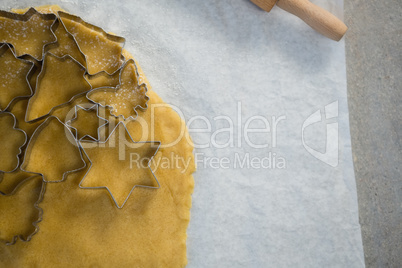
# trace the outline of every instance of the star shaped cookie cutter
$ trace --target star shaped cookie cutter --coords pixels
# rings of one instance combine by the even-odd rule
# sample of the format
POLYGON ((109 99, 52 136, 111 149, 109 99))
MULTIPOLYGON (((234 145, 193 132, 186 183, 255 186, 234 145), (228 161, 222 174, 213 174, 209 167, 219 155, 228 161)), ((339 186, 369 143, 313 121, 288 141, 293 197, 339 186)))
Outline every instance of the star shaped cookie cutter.
POLYGON ((80 104, 82 105, 77 105, 73 108, 75 109, 74 113, 74 117, 66 122, 66 125, 73 129, 76 133, 76 139, 79 140, 84 139, 82 138, 88 137, 96 141, 100 140, 100 134, 101 128, 107 125, 108 125, 109 121, 105 118, 101 117, 99 114, 99 105, 97 104, 80 104), (90 135, 85 135, 79 139, 78 136, 78 129, 72 126, 71 124, 72 122, 77 120, 78 118, 78 111, 81 110, 86 111, 88 112, 92 110, 96 110, 96 115, 99 119, 99 123, 101 119, 102 120, 106 122, 104 124, 100 124, 97 129, 97 134, 98 138, 93 137, 90 135))
POLYGON ((8 103, 2 110, 0 106, 0 112, 2 111, 6 111, 16 99, 27 97, 31 97, 33 93, 33 90, 31 86, 30 79, 30 78, 33 73, 34 68, 36 68, 35 64, 33 62, 20 58, 18 58, 15 52, 10 44, 6 43, 0 43, 0 57, 9 50, 12 54, 15 59, 31 65, 31 67, 28 71, 25 77, 30 93, 29 95, 17 96, 11 99, 9 103, 8 103))
POLYGON ((84 189, 90 189, 94 190, 99 189, 106 189, 109 193, 111 197, 118 209, 122 209, 128 200, 132 193, 135 188, 138 187, 150 189, 160 189, 160 184, 156 177, 154 172, 151 168, 150 165, 153 158, 159 150, 161 143, 160 141, 133 142, 134 141, 123 121, 120 121, 113 130, 105 141, 100 141, 88 140, 84 141, 90 143, 106 144, 120 125, 123 125, 126 132, 133 143, 152 144, 158 143, 158 145, 153 155, 149 159, 147 167, 151 172, 152 176, 156 182, 157 186, 138 185, 134 185, 125 199, 121 206, 120 206, 108 186, 104 186, 86 187, 82 185, 93 165, 93 163, 81 143, 81 139, 79 142, 83 152, 90 163, 88 170, 79 184, 79 188, 84 189))
MULTIPOLYGON (((53 22, 51 26, 50 27, 50 32, 51 32, 53 36, 53 40, 42 45, 41 57, 37 57, 28 53, 25 53, 17 56, 20 57, 28 56, 38 61, 42 60, 45 53, 45 48, 48 44, 57 42, 57 39, 54 33, 53 28, 56 23, 57 19, 56 15, 52 13, 42 13, 38 12, 35 8, 32 7, 23 14, 21 14, 0 10, 0 17, 2 17, 13 20, 25 22, 29 20, 32 16, 37 15, 42 19, 45 20, 53 20, 53 22)), ((10 44, 11 43, 6 41, 8 40, 2 39, 0 37, 0 42, 3 43, 9 43, 13 48, 16 55, 18 54, 14 45, 10 44)))

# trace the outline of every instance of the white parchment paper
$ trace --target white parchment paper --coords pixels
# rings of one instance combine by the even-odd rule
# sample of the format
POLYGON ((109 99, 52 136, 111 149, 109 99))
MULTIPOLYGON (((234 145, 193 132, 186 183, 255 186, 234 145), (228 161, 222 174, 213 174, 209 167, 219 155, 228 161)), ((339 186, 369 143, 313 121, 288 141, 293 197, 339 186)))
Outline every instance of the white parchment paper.
MULTIPOLYGON (((19 1, 3 0, 0 4, 1 9, 18 8, 56 3, 87 21, 127 38, 126 47, 139 62, 156 92, 168 103, 180 110, 189 125, 194 142, 199 145, 196 150, 198 169, 195 175, 195 187, 188 237, 188 267, 364 267, 364 262, 351 150, 348 116, 344 41, 334 42, 316 33, 297 18, 276 7, 269 13, 263 12, 247 0, 228 0, 92 1, 65 0, 53 1, 19 1)), ((311 0, 339 17, 343 18, 343 0, 311 0)))

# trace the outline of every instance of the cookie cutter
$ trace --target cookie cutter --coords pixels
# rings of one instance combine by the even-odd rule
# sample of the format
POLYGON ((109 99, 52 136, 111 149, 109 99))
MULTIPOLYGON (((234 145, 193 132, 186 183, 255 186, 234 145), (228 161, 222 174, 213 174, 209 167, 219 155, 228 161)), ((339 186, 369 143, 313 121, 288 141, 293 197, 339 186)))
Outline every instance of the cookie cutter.
POLYGON ((87 103, 89 104, 84 104, 76 105, 74 108, 74 115, 72 119, 68 120, 65 124, 76 132, 76 139, 79 140, 84 139, 82 138, 88 137, 96 141, 100 141, 100 131, 102 127, 106 126, 109 122, 106 118, 101 117, 99 114, 99 105, 97 104, 91 104, 87 103), (72 122, 77 120, 78 118, 78 110, 83 110, 88 112, 92 110, 96 110, 96 115, 99 119, 99 123, 101 119, 102 120, 106 122, 103 124, 99 124, 99 125, 97 129, 97 133, 98 139, 95 138, 90 135, 85 135, 79 139, 78 138, 78 129, 72 126, 71 124, 72 122), (84 108, 87 107, 89 108, 84 108))
POLYGON ((90 98, 90 96, 93 92, 97 91, 110 92, 115 93, 119 90, 122 83, 122 74, 125 67, 129 64, 133 64, 135 68, 135 73, 137 81, 137 86, 139 87, 143 87, 145 88, 145 92, 144 97, 146 101, 145 103, 145 107, 143 107, 139 104, 132 108, 135 113, 134 116, 125 117, 124 115, 116 115, 113 113, 114 107, 110 105, 104 105, 100 102, 99 105, 105 108, 107 107, 110 108, 110 114, 117 118, 121 117, 125 120, 132 119, 130 120, 135 120, 138 116, 138 114, 137 109, 142 111, 146 111, 148 107, 148 104, 149 98, 146 93, 148 92, 148 88, 145 82, 140 84, 138 83, 140 80, 140 76, 138 72, 138 68, 134 60, 132 59, 128 59, 124 64, 118 71, 120 72, 119 75, 119 84, 115 87, 101 87, 93 89, 91 89, 88 93, 87 91, 86 97, 91 101, 96 102, 90 98))
MULTIPOLYGON (((45 53, 45 48, 48 44, 52 43, 56 43, 57 41, 56 35, 54 34, 53 27, 57 20, 57 16, 55 14, 51 13, 44 13, 38 12, 35 8, 31 7, 24 14, 20 14, 2 10, 0 10, 0 17, 4 17, 12 20, 25 22, 29 20, 33 15, 37 15, 39 16, 44 20, 53 20, 53 22, 50 28, 50 30, 53 36, 54 40, 50 42, 43 45, 41 54, 42 58, 37 58, 32 55, 27 53, 19 55, 18 56, 18 57, 22 57, 27 56, 31 57, 37 61, 42 61, 45 53)), ((18 54, 15 49, 14 45, 10 44, 11 46, 14 50, 16 55, 18 54)), ((5 43, 9 43, 5 40, 0 40, 0 42, 5 43)))
POLYGON ((31 65, 31 67, 27 73, 25 77, 27 83, 30 91, 30 95, 20 96, 14 97, 6 106, 3 110, 2 110, 0 106, 0 112, 5 111, 9 108, 14 101, 20 98, 22 98, 31 97, 33 94, 33 90, 30 81, 30 79, 34 72, 33 71, 36 67, 35 63, 29 61, 22 58, 18 58, 15 52, 10 44, 6 43, 0 43, 0 57, 9 50, 15 58, 16 59, 24 62, 31 65))
MULTIPOLYGON (((45 54, 54 48, 58 48, 60 46, 59 41, 57 38, 56 32, 58 28, 59 27, 63 27, 66 32, 68 36, 75 44, 78 50, 86 64, 86 59, 85 55, 81 50, 76 40, 73 35, 69 32, 62 22, 60 18, 55 14, 54 14, 56 17, 55 22, 52 24, 51 29, 52 32, 56 38, 56 41, 49 43, 44 45, 44 54, 45 54)), ((84 66, 85 70, 87 70, 86 66, 84 66)), ((77 59, 76 59, 77 61, 79 60, 77 59)), ((68 55, 70 54, 65 54, 68 55)))
MULTIPOLYGON (((57 105, 51 108, 49 112, 44 115, 41 116, 31 120, 28 120, 28 114, 30 110, 30 104, 32 100, 32 98, 35 94, 34 93, 28 102, 25 117, 25 122, 30 123, 38 121, 50 115, 55 109, 67 106, 68 105, 80 96, 81 96, 88 93, 88 92, 92 90, 92 85, 91 85, 86 77, 87 69, 78 61, 69 55, 65 55, 61 57, 59 57, 50 52, 46 52, 43 58, 43 60, 45 59, 46 55, 49 55, 56 58, 57 59, 64 62, 68 59, 70 59, 77 64, 83 69, 83 74, 82 76, 83 78, 89 86, 89 90, 73 95, 68 101, 59 105, 57 105)), ((38 75, 36 82, 35 90, 37 91, 41 82, 42 77, 46 71, 46 67, 47 67, 45 63, 42 63, 42 68, 39 74, 38 75)))
MULTIPOLYGON (((38 216, 37 218, 32 224, 35 228, 33 232, 24 238, 23 234, 14 235, 11 241, 3 240, 5 239, 0 239, 0 242, 4 243, 8 246, 14 245, 17 242, 18 238, 22 241, 25 242, 29 242, 32 238, 33 236, 39 232, 39 225, 38 225, 43 219, 43 210, 39 205, 43 200, 44 195, 46 190, 46 184, 43 180, 43 176, 42 178, 42 184, 38 199, 37 200, 34 204, 34 208, 39 211, 38 212, 38 216)), ((32 179, 36 178, 35 174, 19 183, 15 188, 10 194, 6 194, 2 192, 0 192, 0 196, 6 197, 9 196, 15 195, 19 190, 22 186, 24 184, 28 181, 32 179)))
POLYGON ((90 83, 94 80, 99 77, 103 77, 107 79, 108 80, 112 80, 112 82, 108 82, 108 85, 104 85, 100 86, 97 87, 91 84, 94 90, 95 89, 106 87, 116 87, 119 83, 119 81, 116 82, 117 83, 112 83, 115 76, 117 77, 117 80, 119 80, 120 72, 120 71, 122 67, 121 67, 113 73, 111 74, 109 74, 104 71, 102 71, 92 75, 91 74, 87 74, 88 77, 87 78, 90 83))
POLYGON ((97 26, 89 23, 85 21, 81 18, 75 15, 73 15, 63 11, 58 11, 57 14, 59 18, 60 22, 68 33, 71 35, 78 47, 81 53, 84 56, 86 64, 88 62, 87 57, 87 56, 82 50, 75 36, 68 30, 63 21, 62 18, 65 18, 71 20, 80 24, 94 31, 99 33, 105 37, 109 40, 120 44, 121 50, 120 57, 121 63, 119 67, 114 71, 110 73, 106 71, 102 71, 95 73, 89 73, 88 70, 88 66, 86 66, 86 71, 87 69, 88 74, 93 75, 98 74, 96 73, 104 72, 110 75, 122 68, 123 64, 124 66, 125 59, 124 55, 122 53, 125 42, 125 38, 120 36, 107 33, 107 32, 100 27, 97 26))
POLYGON ((49 116, 46 120, 37 127, 31 137, 27 145, 27 148, 25 152, 23 164, 22 162, 20 169, 23 171, 34 174, 42 176, 44 182, 47 183, 56 183, 65 181, 66 177, 71 173, 72 173, 85 169, 86 167, 87 166, 80 149, 80 147, 69 127, 61 121, 58 117, 54 116, 49 116), (67 135, 71 134, 72 139, 71 139, 67 137, 69 142, 73 144, 72 145, 76 146, 79 152, 80 158, 84 166, 71 170, 64 172, 61 180, 57 180, 51 181, 46 179, 46 177, 44 173, 28 171, 24 167, 27 161, 26 162, 27 157, 26 156, 30 154, 30 149, 31 151, 30 145, 35 142, 38 134, 39 133, 50 124, 50 122, 55 119, 56 120, 64 126, 64 130, 66 134, 67 135))
MULTIPOLYGON (((39 177, 39 175, 35 174, 30 174, 29 176, 25 176, 25 178, 20 180, 7 189, 2 188, 2 184, 4 180, 8 173, 0 172, 0 195, 9 195, 17 188, 20 183, 28 179, 35 177, 39 177)), ((15 172, 22 171, 20 170, 16 170, 15 172)), ((25 171, 24 173, 26 173, 25 171)), ((14 177, 13 179, 15 179, 14 177)), ((8 186, 10 186, 9 184, 8 186)))
POLYGON ((6 171, 0 170, 0 172, 7 173, 11 173, 17 170, 20 165, 20 156, 22 152, 22 149, 27 143, 28 138, 26 132, 23 130, 18 128, 17 125, 18 122, 14 114, 13 114, 9 112, 0 112, 0 116, 7 114, 12 116, 14 122, 12 127, 13 129, 23 133, 25 137, 25 141, 24 142, 19 148, 19 152, 16 156, 17 160, 17 165, 14 169, 10 171, 6 171))
POLYGON ((111 197, 118 209, 122 209, 128 200, 132 193, 135 188, 138 187, 152 189, 158 189, 161 187, 159 182, 156 177, 154 172, 151 168, 150 165, 153 158, 159 150, 161 143, 160 141, 133 142, 134 141, 126 126, 123 121, 120 121, 112 131, 106 140, 104 141, 85 140, 85 142, 91 143, 106 144, 110 138, 114 133, 121 123, 123 125, 126 132, 133 143, 139 143, 146 144, 144 143, 154 144, 158 144, 154 154, 150 158, 147 166, 151 172, 153 177, 157 184, 157 186, 138 185, 134 185, 126 198, 121 206, 119 206, 117 201, 108 187, 107 186, 85 187, 81 185, 90 171, 93 165, 93 163, 88 155, 85 150, 81 143, 81 139, 79 142, 80 146, 86 157, 90 163, 89 167, 86 173, 82 179, 79 184, 79 188, 84 189, 90 189, 94 190, 99 189, 106 189, 109 193, 111 197))

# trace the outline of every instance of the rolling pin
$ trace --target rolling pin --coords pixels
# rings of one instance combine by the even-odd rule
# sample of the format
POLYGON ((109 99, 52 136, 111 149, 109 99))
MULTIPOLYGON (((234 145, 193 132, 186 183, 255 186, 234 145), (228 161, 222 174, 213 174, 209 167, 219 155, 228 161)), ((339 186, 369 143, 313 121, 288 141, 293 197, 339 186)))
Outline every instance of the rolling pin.
POLYGON ((297 16, 318 32, 331 39, 337 41, 341 39, 346 32, 348 28, 343 22, 332 14, 307 0, 252 0, 250 1, 269 13, 275 4, 282 9, 297 16))

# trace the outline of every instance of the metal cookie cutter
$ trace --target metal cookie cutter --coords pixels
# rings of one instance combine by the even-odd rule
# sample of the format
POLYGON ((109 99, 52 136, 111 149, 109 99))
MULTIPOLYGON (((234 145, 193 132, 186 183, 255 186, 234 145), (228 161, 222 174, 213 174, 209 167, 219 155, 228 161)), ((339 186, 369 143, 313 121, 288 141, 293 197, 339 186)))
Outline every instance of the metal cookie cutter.
MULTIPOLYGON (((54 116, 49 116, 42 124, 37 127, 27 145, 26 152, 25 150, 24 160, 20 167, 22 171, 35 174, 42 176, 44 182, 50 182, 52 183, 63 182, 66 178, 68 174, 81 170, 86 168, 86 163, 83 157, 78 143, 73 134, 68 126, 63 123, 60 119, 54 116), (32 146, 35 142, 42 130, 46 128, 50 124, 52 120, 55 120, 63 126, 66 137, 70 143, 77 148, 77 151, 80 159, 83 164, 83 166, 72 169, 64 172, 61 180, 49 180, 46 175, 42 172, 35 171, 31 171, 26 169, 27 163, 30 160, 27 160, 31 154, 32 146)), ((62 153, 61 151, 57 153, 62 153)), ((52 159, 48 161, 53 161, 52 159)))
POLYGON ((116 35, 110 34, 105 31, 99 27, 86 22, 79 17, 62 11, 58 11, 58 15, 61 23, 67 32, 73 37, 81 52, 84 56, 87 63, 86 67, 88 74, 93 75, 100 72, 105 72, 108 74, 113 74, 116 70, 120 69, 124 62, 125 62, 125 58, 122 53, 123 48, 125 43, 125 38, 116 35), (97 72, 92 72, 88 71, 88 57, 85 52, 83 52, 77 39, 74 34, 70 32, 63 21, 63 18, 67 19, 80 24, 86 27, 91 30, 103 35, 106 39, 111 41, 117 44, 119 44, 121 52, 120 53, 120 64, 115 68, 111 71, 105 71, 105 70, 97 72))
POLYGON ((8 173, 0 172, 0 194, 4 195, 8 195, 12 193, 15 189, 21 182, 34 177, 39 177, 39 175, 25 172, 19 169, 11 173, 8 173))
MULTIPOLYGON (((79 141, 81 147, 86 157, 90 163, 90 165, 86 173, 82 179, 79 184, 79 188, 84 189, 106 189, 109 193, 117 208, 122 209, 125 204, 131 195, 131 194, 136 187, 139 187, 151 189, 160 189, 160 184, 150 166, 152 159, 156 154, 160 147, 161 143, 162 142, 156 141, 138 142, 134 142, 123 121, 120 121, 113 130, 105 141, 95 141, 91 140, 79 141), (107 144, 109 140, 113 135, 116 130, 121 125, 123 125, 125 131, 128 135, 132 143, 139 143, 146 144, 144 143, 153 144, 158 144, 158 145, 153 155, 149 159, 147 166, 151 172, 153 177, 157 184, 157 186, 138 185, 134 185, 128 195, 124 201, 121 206, 120 206, 110 190, 107 186, 102 186, 88 187, 82 186, 82 184, 86 178, 93 166, 93 163, 90 158, 83 145, 83 143, 94 144, 103 144, 102 148, 107 144)), ((93 148, 93 145, 90 146, 93 148)))
MULTIPOLYGON (((13 172, 18 169, 20 163, 20 159, 19 156, 22 152, 22 148, 27 142, 27 136, 26 132, 18 128, 17 127, 17 120, 13 113, 6 112, 0 112, 0 117, 5 116, 11 116, 13 119, 13 124, 12 129, 18 132, 23 133, 24 137, 25 137, 24 141, 18 149, 18 153, 16 155, 17 160, 16 164, 14 168, 10 170, 0 170, 0 172, 9 173, 13 172)), ((7 137, 1 137, 0 143, 3 144, 8 144, 7 141, 7 137)), ((3 149, 1 145, 2 151, 2 155, 7 148, 4 148, 3 149)), ((0 126, 3 130, 4 126, 1 125, 0 126)), ((1 165, 0 163, 0 167, 1 169, 1 165)))
POLYGON ((86 137, 89 137, 97 142, 100 138, 100 129, 108 124, 109 122, 108 120, 104 118, 99 115, 99 105, 97 104, 88 104, 90 103, 86 104, 76 105, 75 108, 74 117, 66 122, 66 125, 73 129, 76 133, 76 140, 80 140, 86 137), (86 112, 95 111, 98 119, 97 138, 94 137, 90 135, 82 135, 80 138, 78 129, 72 126, 72 123, 77 120, 78 120, 78 113, 79 109, 86 112), (99 122, 104 121, 103 125, 99 122), (88 108, 86 108, 82 107, 84 106, 88 108))
POLYGON ((26 82, 28 87, 30 91, 30 95, 17 96, 13 97, 5 106, 3 109, 0 105, 0 112, 3 111, 7 110, 14 101, 19 98, 29 97, 32 96, 33 92, 30 82, 30 78, 32 74, 35 67, 35 65, 33 62, 23 59, 18 58, 17 56, 10 45, 5 43, 3 44, 0 43, 0 57, 1 57, 9 50, 12 54, 15 59, 19 61, 21 61, 29 65, 31 65, 31 67, 28 71, 25 77, 26 82))
MULTIPOLYGON (((66 55, 62 57, 59 57, 49 52, 44 55, 44 62, 41 70, 37 78, 36 83, 36 88, 35 92, 31 98, 29 99, 28 104, 26 111, 25 120, 27 123, 34 122, 47 116, 51 114, 56 108, 63 107, 69 104, 73 101, 78 97, 87 93, 93 89, 86 77, 86 68, 79 62, 75 59, 69 55, 66 55), (29 120, 28 116, 31 110, 31 103, 35 101, 35 95, 39 93, 42 80, 43 77, 46 73, 46 57, 53 57, 60 61, 64 62, 69 59, 79 66, 82 70, 82 77, 87 84, 89 89, 84 91, 77 94, 73 94, 71 98, 68 101, 52 107, 46 114, 37 117, 33 119, 29 120)), ((60 72, 64 72, 61 69, 60 72)))
POLYGON ((86 70, 86 61, 85 56, 82 52, 75 39, 73 35, 68 32, 64 25, 59 17, 57 18, 51 27, 51 31, 52 31, 57 40, 54 42, 46 44, 44 48, 44 53, 49 52, 59 57, 62 57, 66 55, 69 55, 74 58, 83 65, 86 70), (65 34, 71 42, 73 47, 71 47, 71 44, 65 44, 57 34, 62 35, 64 30, 65 34), (65 52, 66 53, 56 52, 52 51, 58 49, 69 50, 69 53, 65 52), (70 53, 73 51, 78 53, 70 53))
MULTIPOLYGON (((8 19, 16 21, 27 22, 32 16, 37 15, 43 20, 48 21, 54 21, 50 27, 50 31, 53 36, 53 40, 43 44, 42 48, 41 55, 33 55, 26 53, 18 53, 17 49, 12 43, 10 39, 6 37, 6 34, 1 34, 0 41, 2 43, 10 43, 15 50, 15 54, 19 57, 25 56, 29 56, 38 61, 41 61, 45 52, 45 48, 47 44, 57 42, 57 39, 53 31, 53 25, 57 22, 57 17, 55 14, 49 13, 46 14, 38 12, 35 8, 30 8, 26 13, 22 14, 15 13, 2 10, 0 10, 0 16, 8 19)), ((2 28, 7 30, 7 27, 1 27, 3 23, 0 23, 0 33, 2 33, 2 28)), ((15 34, 9 33, 13 36, 15 34)))
POLYGON ((111 114, 117 118, 121 116, 124 120, 130 119, 135 120, 138 116, 137 109, 143 111, 144 111, 148 108, 148 104, 147 103, 149 99, 149 97, 145 94, 148 90, 147 86, 145 83, 139 84, 138 82, 140 79, 137 66, 134 60, 130 59, 125 62, 125 64, 120 68, 119 73, 119 83, 120 84, 115 87, 102 87, 93 89, 86 94, 87 98, 92 101, 97 102, 90 98, 92 97, 91 96, 94 92, 99 91, 117 93, 117 91, 121 88, 122 82, 122 75, 124 68, 130 64, 133 64, 135 68, 135 73, 137 82, 137 86, 145 88, 144 99, 145 99, 145 103, 144 107, 138 104, 132 108, 135 114, 134 116, 125 117, 125 116, 121 114, 117 115, 113 113, 114 109, 114 107, 106 104, 104 105, 100 103, 98 104, 104 107, 109 107, 111 110, 111 114))
MULTIPOLYGON (((34 231, 27 236, 25 238, 23 234, 14 235, 11 241, 3 240, 5 239, 0 239, 0 242, 4 243, 7 245, 11 245, 15 244, 18 238, 22 241, 25 242, 29 242, 32 238, 33 236, 39 232, 39 228, 38 224, 43 220, 43 210, 39 205, 42 201, 44 196, 46 185, 47 184, 42 181, 41 188, 37 201, 33 205, 36 210, 38 210, 38 215, 37 219, 31 224, 35 227, 34 231)), ((36 178, 36 176, 32 176, 23 181, 19 183, 15 189, 9 194, 5 194, 1 192, 0 193, 0 198, 5 197, 9 197, 14 195, 19 191, 21 190, 22 186, 30 180, 32 180, 36 178)))

